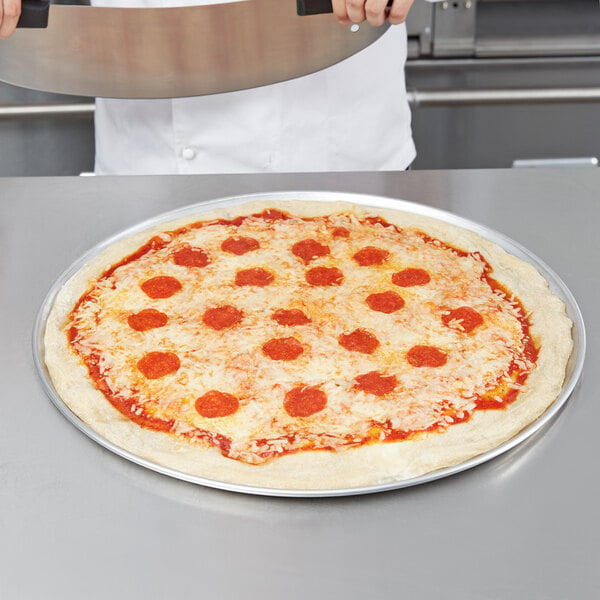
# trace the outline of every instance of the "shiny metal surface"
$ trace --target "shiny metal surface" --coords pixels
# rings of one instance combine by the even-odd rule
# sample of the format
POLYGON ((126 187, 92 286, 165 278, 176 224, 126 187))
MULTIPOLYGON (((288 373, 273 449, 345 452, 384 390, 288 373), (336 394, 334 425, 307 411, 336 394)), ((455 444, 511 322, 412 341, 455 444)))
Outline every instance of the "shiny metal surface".
POLYGON ((296 497, 319 497, 353 495, 385 491, 425 483, 466 470, 496 457, 526 440, 551 420, 568 400, 581 374, 585 355, 585 330, 582 316, 575 300, 567 287, 553 271, 531 252, 495 231, 453 214, 417 204, 396 199, 366 195, 305 191, 284 191, 273 194, 256 194, 217 199, 185 207, 156 217, 109 238, 88 251, 73 263, 58 279, 50 290, 38 314, 34 328, 33 343, 34 360, 45 390, 52 401, 66 418, 90 438, 115 453, 139 465, 185 481, 231 491, 262 495, 296 497), (216 209, 232 207, 247 202, 270 202, 289 201, 293 211, 293 201, 347 202, 359 205, 403 211, 428 216, 474 232, 495 243, 511 254, 532 264, 545 277, 553 291, 563 300, 573 324, 574 350, 570 359, 563 388, 555 401, 537 420, 506 442, 489 451, 464 462, 417 477, 377 485, 349 488, 334 488, 318 490, 295 490, 242 485, 199 477, 169 468, 123 449, 97 433, 70 410, 57 393, 45 366, 43 339, 47 320, 55 298, 61 287, 87 263, 108 247, 120 240, 160 224, 186 217, 201 219, 204 212, 216 209))
POLYGON ((95 110, 95 103, 80 102, 82 103, 61 103, 6 105, 0 105, 0 120, 27 119, 34 119, 88 117, 93 117, 95 110))
POLYGON ((359 51, 380 37, 386 30, 386 26, 375 28, 363 24, 357 29, 340 26, 331 14, 299 17, 296 13, 296 3, 292 0, 246 0, 203 6, 158 8, 115 8, 54 5, 50 7, 49 25, 47 30, 22 29, 6 40, 0 40, 0 80, 23 87, 60 93, 96 97, 141 98, 163 98, 193 96, 245 89, 291 79, 323 69, 359 51))
POLYGON ((600 353, 600 279, 594 275, 600 260, 597 225, 600 220, 600 169, 584 169, 506 169, 388 173, 271 174, 214 176, 0 178, 0 381, 0 597, 4 600, 44 599, 85 600, 158 600, 196 596, 226 600, 280 598, 294 600, 387 598, 406 595, 419 600, 596 599, 600 585, 600 522, 598 515, 600 480, 596 475, 600 449, 599 423, 600 353), (458 215, 505 234, 552 266, 576 297, 589 333, 584 371, 564 411, 525 442, 501 456, 461 473, 426 484, 377 494, 328 498, 281 498, 232 493, 184 482, 135 465, 94 443, 70 424, 48 399, 37 375, 31 348, 32 325, 47 292, 66 267, 96 243, 155 215, 214 198, 291 189, 326 190, 401 198, 458 215))
POLYGON ((580 88, 534 88, 514 89, 508 88, 498 89, 469 89, 411 90, 407 92, 410 104, 415 107, 474 106, 507 105, 523 104, 527 105, 548 104, 600 103, 600 87, 582 87, 580 88))
MULTIPOLYGON (((20 116, 14 114, 0 117, 0 177, 42 175, 73 175, 93 169, 94 134, 93 125, 90 118, 59 118, 43 119, 20 116)), ((5 106, 12 112, 22 106, 75 104, 90 101, 86 98, 51 94, 9 85, 0 81, 0 114, 5 106)))
MULTIPOLYGON (((596 103, 600 101, 600 87, 586 87, 588 88, 524 89, 517 90, 509 89, 489 89, 471 90, 467 89, 443 90, 411 90, 407 92, 409 104, 415 108, 425 108, 430 107, 507 105, 596 103)), ((83 102, 81 103, 61 103, 6 105, 0 105, 0 120, 19 119, 29 119, 94 117, 95 103, 83 102)))
POLYGON ((555 168, 568 167, 591 168, 595 168, 599 166, 599 162, 597 157, 561 157, 563 158, 545 159, 536 159, 518 160, 514 161, 512 167, 515 168, 555 168))
POLYGON ((407 21, 410 44, 409 58, 474 56, 479 57, 521 57, 594 56, 600 53, 600 12, 597 0, 462 0, 438 2, 428 10, 421 7, 411 9, 407 21))
POLYGON ((600 89, 600 57, 577 58, 442 60, 414 61, 407 65, 407 88, 417 91, 417 97, 428 103, 413 111, 412 128, 418 155, 413 168, 475 168, 510 167, 515 159, 558 158, 565 156, 595 156, 598 151, 597 141, 600 137, 600 104, 598 93, 600 89))
POLYGON ((407 24, 409 36, 409 59, 407 63, 407 88, 412 91, 420 109, 413 112, 412 127, 418 154, 413 169, 491 168, 509 168, 514 160, 597 155, 600 132, 600 68, 600 5, 598 0, 470 0, 471 10, 466 10, 466 0, 435 3, 435 11, 409 13, 407 24))
POLYGON ((464 0, 460 2, 444 1, 436 4, 433 9, 433 15, 434 23, 432 29, 434 33, 432 43, 433 55, 437 57, 454 56, 472 56, 474 52, 476 30, 477 0, 464 0))

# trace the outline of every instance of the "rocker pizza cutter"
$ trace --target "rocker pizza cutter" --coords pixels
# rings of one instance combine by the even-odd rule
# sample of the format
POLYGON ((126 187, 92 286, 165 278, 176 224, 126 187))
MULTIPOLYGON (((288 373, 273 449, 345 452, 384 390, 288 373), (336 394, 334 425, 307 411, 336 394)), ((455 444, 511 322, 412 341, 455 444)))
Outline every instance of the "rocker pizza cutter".
POLYGON ((332 17, 331 0, 234 0, 196 6, 157 8, 117 8, 62 4, 50 4, 48 0, 24 0, 22 16, 17 31, 9 38, 0 40, 0 80, 18 86, 56 93, 95 97, 136 98, 166 98, 204 95, 252 88, 296 78, 328 67, 358 52, 379 38, 388 26, 374 27, 367 24, 342 26, 332 17))

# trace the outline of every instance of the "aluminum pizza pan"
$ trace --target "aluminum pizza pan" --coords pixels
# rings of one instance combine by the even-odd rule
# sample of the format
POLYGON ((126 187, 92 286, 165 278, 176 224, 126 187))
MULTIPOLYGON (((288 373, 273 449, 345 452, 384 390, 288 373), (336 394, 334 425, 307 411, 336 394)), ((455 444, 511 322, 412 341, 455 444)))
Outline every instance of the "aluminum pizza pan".
POLYGON ((443 210, 403 200, 370 195, 325 191, 284 191, 226 197, 190 205, 164 213, 118 233, 95 246, 70 265, 59 277, 49 291, 37 314, 33 332, 33 352, 35 365, 45 391, 58 410, 76 427, 91 439, 112 452, 140 466, 177 479, 213 488, 255 495, 291 497, 328 497, 367 494, 414 486, 456 474, 491 460, 522 444, 552 421, 564 406, 574 390, 581 375, 585 358, 586 336, 582 314, 571 291, 553 270, 525 247, 493 229, 443 210), (54 387, 45 363, 43 339, 48 318, 56 296, 64 284, 89 261, 116 242, 160 224, 193 215, 201 216, 206 212, 252 202, 270 202, 312 201, 328 203, 344 202, 367 207, 400 211, 428 217, 471 231, 496 244, 509 253, 535 267, 546 280, 553 293, 561 299, 572 322, 573 350, 567 365, 564 383, 558 396, 542 415, 512 438, 492 449, 463 462, 415 477, 362 487, 319 489, 292 489, 263 487, 232 483, 193 475, 167 467, 139 456, 118 446, 95 431, 78 417, 63 401, 54 387))

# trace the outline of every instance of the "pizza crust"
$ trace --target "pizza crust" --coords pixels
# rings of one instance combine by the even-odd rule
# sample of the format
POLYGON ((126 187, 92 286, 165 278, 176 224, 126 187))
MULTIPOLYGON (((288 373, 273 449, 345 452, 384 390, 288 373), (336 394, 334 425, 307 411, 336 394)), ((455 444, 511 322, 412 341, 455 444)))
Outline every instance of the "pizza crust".
POLYGON ((274 490, 337 490, 375 486, 406 480, 459 464, 494 449, 515 436, 539 417, 555 401, 561 390, 568 360, 573 348, 571 324, 562 301, 552 293, 546 281, 533 266, 509 254, 497 245, 471 231, 423 215, 338 202, 317 202, 302 200, 284 200, 245 203, 161 223, 110 244, 73 274, 57 293, 47 320, 44 341, 44 356, 49 375, 57 395, 74 414, 100 436, 124 451, 167 471, 178 471, 183 478, 201 478, 227 484, 274 490), (187 223, 254 214, 267 208, 277 208, 301 216, 310 217, 350 211, 360 216, 376 215, 400 227, 415 227, 461 250, 479 252, 493 268, 493 277, 513 293, 531 315, 530 334, 540 349, 536 368, 529 376, 517 399, 505 410, 478 410, 468 421, 452 425, 443 433, 425 433, 404 441, 373 444, 336 451, 307 451, 284 455, 262 465, 251 465, 223 457, 218 449, 195 445, 166 434, 141 428, 118 412, 92 384, 82 361, 72 350, 64 330, 66 319, 76 302, 108 267, 134 251, 156 233, 174 229, 187 223))

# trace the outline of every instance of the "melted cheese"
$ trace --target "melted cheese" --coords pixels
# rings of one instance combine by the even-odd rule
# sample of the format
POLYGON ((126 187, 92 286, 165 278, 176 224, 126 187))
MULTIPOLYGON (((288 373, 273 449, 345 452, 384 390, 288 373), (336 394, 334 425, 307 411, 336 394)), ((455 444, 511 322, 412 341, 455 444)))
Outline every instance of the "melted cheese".
POLYGON ((381 439, 393 432, 413 432, 449 426, 473 413, 476 398, 509 380, 511 364, 528 371, 532 366, 524 351, 522 317, 518 302, 491 288, 484 274, 487 266, 479 255, 458 253, 436 240, 427 240, 419 232, 361 222, 351 214, 305 220, 298 218, 268 222, 260 218, 247 218, 239 227, 217 223, 171 235, 170 243, 114 270, 109 277, 101 278, 71 316, 79 334, 74 347, 85 361, 97 354, 101 374, 112 391, 133 402, 132 412, 174 421, 173 432, 189 438, 214 443, 214 435, 230 439, 227 456, 252 463, 264 461, 270 456, 306 448, 331 448, 364 442, 373 436, 373 427, 381 439), (316 386, 328 395, 325 409, 309 417, 290 417, 282 406, 286 392, 299 385, 316 386), (241 407, 231 416, 209 419, 197 414, 194 401, 211 389, 236 395, 241 407), (140 357, 155 351, 176 353, 182 364, 177 372, 154 380, 145 379, 136 366, 140 357), (383 397, 356 390, 354 377, 373 371, 396 376, 397 388, 383 397), (262 345, 271 339, 292 336, 301 343, 304 351, 295 361, 270 360, 262 351, 262 345), (242 322, 217 332, 203 324, 202 316, 207 309, 230 304, 243 312, 242 322), (448 354, 447 363, 440 367, 411 367, 405 353, 414 345, 433 345, 448 354), (363 328, 376 336, 381 345, 371 354, 347 351, 338 342, 339 335, 363 328), (182 283, 182 290, 167 299, 151 299, 141 290, 140 283, 160 275, 172 276, 182 283), (445 325, 441 317, 451 309, 469 305, 483 316, 484 323, 468 334, 455 324, 445 325), (169 316, 166 326, 139 333, 128 326, 128 315, 153 307, 169 316), (404 307, 390 315, 371 310, 366 303, 367 295, 390 290, 397 292, 405 301, 404 307), (306 270, 315 266, 336 267, 344 273, 342 285, 312 286, 305 281, 306 270), (312 238, 330 247, 330 254, 312 260, 308 266, 291 252, 294 242, 312 238), (187 245, 204 249, 211 262, 204 268, 178 266, 171 258, 173 252, 187 245), (274 274, 274 282, 264 287, 234 285, 236 271, 257 266, 274 274), (429 284, 403 288, 391 283, 392 274, 409 267, 425 269, 432 277, 429 284), (261 248, 239 256, 221 251, 220 244, 231 235, 257 238, 261 248), (375 246, 391 253, 382 265, 360 267, 351 257, 364 246, 375 246), (291 327, 280 325, 270 317, 275 310, 280 309, 300 309, 312 320, 309 324, 291 327), (333 237, 332 227, 343 227, 351 231, 348 238, 333 237))

